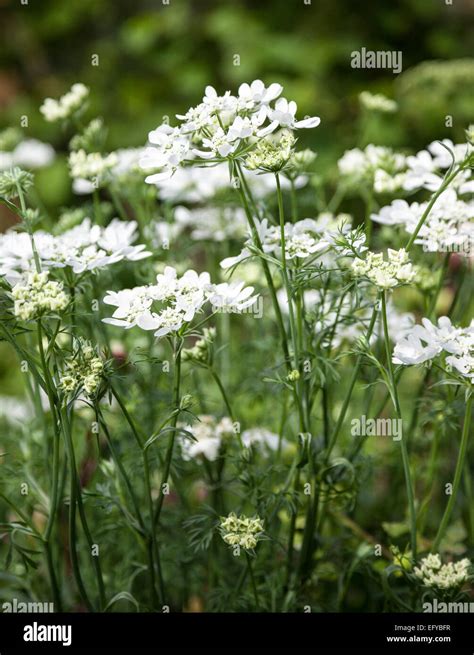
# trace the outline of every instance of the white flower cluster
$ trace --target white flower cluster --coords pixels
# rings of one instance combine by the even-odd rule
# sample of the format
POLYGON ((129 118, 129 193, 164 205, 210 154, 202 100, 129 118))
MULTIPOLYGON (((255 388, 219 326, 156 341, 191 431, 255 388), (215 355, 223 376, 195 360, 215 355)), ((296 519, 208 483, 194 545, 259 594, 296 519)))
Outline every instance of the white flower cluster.
POLYGON ((40 109, 46 121, 51 122, 55 122, 69 118, 81 108, 89 94, 89 89, 83 83, 75 83, 68 92, 57 100, 50 98, 45 99, 40 109))
POLYGON ((144 152, 144 148, 124 148, 105 154, 95 152, 87 154, 82 148, 70 153, 69 163, 73 180, 73 191, 79 195, 91 194, 99 186, 106 184, 122 185, 129 182, 139 175, 141 180, 142 172, 138 163, 144 152))
POLYGON ((380 253, 368 252, 365 259, 355 259, 352 264, 352 272, 357 277, 365 277, 376 286, 381 289, 387 289, 412 282, 416 275, 416 271, 411 263, 410 264, 408 253, 403 249, 398 250, 388 249, 387 254, 387 260, 384 259, 384 254, 380 253))
MULTIPOLYGON (((259 447, 263 447, 274 452, 278 449, 279 441, 279 436, 265 428, 255 427, 243 431, 241 436, 243 445, 247 448, 254 446, 259 447)), ((286 445, 286 440, 282 440, 282 445, 286 445)))
POLYGON ((183 206, 179 206, 175 208, 174 216, 175 220, 181 231, 190 230, 190 236, 194 241, 211 240, 218 242, 222 242, 228 239, 237 239, 241 238, 245 235, 247 227, 247 222, 245 213, 243 209, 239 207, 228 206, 220 208, 216 207, 212 207, 189 209, 183 206))
MULTIPOLYGON (((453 163, 460 164, 472 151, 472 147, 466 143, 454 144, 449 138, 444 140, 432 142, 426 149, 420 151, 415 155, 406 158, 407 169, 403 185, 404 189, 410 191, 422 188, 432 191, 436 191, 442 183, 444 173, 453 163)), ((467 169, 459 174, 452 182, 452 186, 457 189, 459 194, 472 193, 474 189, 474 178, 473 180, 471 170, 467 169)))
MULTIPOLYGON (((444 171, 450 167, 452 163, 459 164, 472 152, 472 146, 465 144, 454 144, 449 139, 432 143, 425 149, 412 156, 406 156, 401 153, 395 153, 389 148, 370 144, 363 150, 356 148, 345 152, 342 158, 338 162, 339 173, 353 186, 362 183, 372 186, 376 193, 394 193, 398 191, 412 191, 423 188, 432 191, 436 191, 442 183, 444 171)), ((467 167, 456 176, 451 185, 460 195, 474 192, 474 180, 470 171, 467 167)))
MULTIPOLYGON (((303 259, 327 251, 330 246, 334 246, 341 230, 347 232, 350 228, 350 216, 346 214, 335 216, 329 213, 322 213, 315 219, 307 218, 293 223, 287 222, 284 227, 286 259, 290 261, 296 258, 303 259)), ((264 252, 279 258, 281 254, 281 226, 269 225, 268 218, 261 221, 254 219, 262 246, 264 252)), ((250 232, 249 237, 239 255, 222 260, 219 265, 224 269, 229 268, 246 259, 252 254, 249 246, 253 245, 253 239, 250 232)))
POLYGON ((75 190, 79 192, 84 192, 86 188, 82 188, 84 181, 89 183, 93 188, 97 188, 106 182, 109 174, 119 162, 117 157, 114 152, 106 155, 97 152, 87 153, 82 149, 80 150, 71 152, 69 156, 69 162, 71 177, 75 180, 79 181, 79 185, 76 185, 75 190))
MULTIPOLYGON (((303 292, 303 302, 308 319, 313 318, 315 334, 319 337, 324 331, 323 343, 327 342, 328 338, 332 337, 332 347, 337 348, 345 342, 352 343, 367 333, 367 329, 372 313, 372 307, 357 307, 349 295, 345 296, 342 300, 340 294, 329 290, 309 289, 303 292)), ((415 318, 413 314, 399 311, 390 298, 387 304, 387 321, 390 338, 396 342, 409 334, 415 324, 415 318)), ((375 343, 383 334, 382 319, 380 315, 376 321, 370 340, 371 344, 375 343)), ((281 288, 276 295, 283 313, 288 315, 288 302, 285 290, 281 288)))
POLYGON ((191 433, 195 440, 193 441, 187 437, 180 437, 181 452, 184 460, 189 462, 192 458, 202 463, 203 458, 211 462, 215 461, 218 457, 223 442, 234 434, 234 427, 232 421, 229 417, 224 417, 218 421, 214 416, 206 415, 200 415, 197 422, 192 425, 182 424, 179 426, 191 433))
POLYGON ((97 390, 99 386, 104 368, 102 360, 91 345, 82 341, 78 341, 76 351, 73 356, 67 359, 65 363, 65 371, 60 378, 59 387, 66 393, 73 393, 79 389, 83 389, 88 396, 92 396, 97 390))
POLYGON ((444 316, 438 319, 438 325, 434 325, 428 318, 422 318, 422 325, 415 325, 408 335, 398 341, 394 349, 393 362, 397 364, 410 365, 418 364, 429 361, 442 354, 446 355, 446 364, 455 369, 463 376, 474 381, 474 319, 467 328, 456 327, 452 325, 451 321, 448 317, 444 316))
POLYGON ((356 186, 362 183, 372 186, 377 193, 397 191, 402 188, 405 177, 403 171, 406 166, 406 158, 403 154, 394 152, 390 148, 368 144, 364 150, 357 148, 346 151, 338 162, 339 173, 350 185, 356 186))
POLYGON ((253 305, 258 296, 252 296, 253 287, 243 288, 243 283, 221 284, 212 284, 208 272, 199 273, 189 269, 182 277, 178 277, 176 270, 172 267, 167 266, 162 274, 157 275, 156 283, 119 291, 109 291, 104 299, 104 303, 117 307, 112 317, 103 320, 104 322, 123 327, 127 329, 137 326, 144 330, 155 330, 155 336, 160 337, 170 333, 179 331, 185 324, 189 323, 205 304, 209 303, 215 311, 219 310, 238 313, 253 305))
MULTIPOLYGON (((178 168, 172 177, 155 181, 161 199, 175 203, 201 203, 212 200, 215 196, 232 188, 232 180, 229 175, 229 167, 225 161, 212 166, 190 166, 178 168)), ((246 178, 254 197, 260 199, 275 191, 275 182, 274 175, 270 173, 263 173, 252 171, 247 171, 246 178)), ((296 178, 295 184, 298 189, 307 183, 307 177, 301 175, 296 178)), ((282 178, 281 183, 283 188, 289 184, 286 179, 282 178)))
MULTIPOLYGON (((54 235, 40 230, 33 233, 34 244, 43 269, 70 267, 76 274, 104 267, 124 259, 132 261, 140 260, 151 255, 143 245, 131 245, 137 236, 137 223, 133 221, 128 222, 115 219, 105 228, 97 225, 92 225, 90 219, 86 218, 81 224, 59 235, 54 235)), ((18 281, 24 273, 34 271, 34 256, 30 237, 27 233, 10 230, 0 236, 0 273, 11 283, 18 281)))
POLYGON ((422 559, 419 567, 414 567, 413 571, 416 577, 421 581, 424 586, 435 588, 439 590, 448 590, 457 589, 463 585, 469 578, 471 563, 469 559, 465 558, 457 562, 449 562, 443 565, 439 554, 430 554, 422 559))
POLYGON ((237 156, 244 148, 247 152, 259 139, 272 133, 280 127, 288 130, 317 127, 321 120, 315 117, 297 121, 296 116, 297 104, 293 101, 289 102, 284 98, 279 98, 283 89, 281 85, 275 83, 267 87, 259 80, 240 85, 237 97, 227 91, 220 96, 212 86, 207 86, 202 102, 198 105, 189 109, 184 115, 176 115, 180 122, 179 127, 172 127, 166 122, 148 134, 150 145, 139 164, 146 170, 159 170, 159 172, 148 176, 145 181, 153 184, 172 176, 179 167, 187 163, 193 163, 197 160, 213 162, 225 159, 230 155, 237 156))
POLYGON ((35 139, 26 139, 19 142, 12 151, 4 151, 0 150, 0 170, 6 170, 15 166, 19 166, 28 169, 35 169, 47 166, 54 160, 55 152, 51 145, 47 144, 35 139))
POLYGON ((67 307, 69 300, 69 296, 64 292, 62 283, 50 280, 48 272, 46 271, 39 273, 35 272, 29 274, 25 283, 19 283, 12 287, 11 295, 14 301, 14 313, 16 317, 22 320, 29 320, 36 319, 46 313, 53 312, 59 312, 63 310, 67 307))
POLYGON ((398 107, 397 103, 382 94, 374 94, 368 91, 364 91, 359 94, 359 100, 362 106, 367 109, 373 111, 378 111, 384 113, 393 113, 397 111, 398 107))
MULTIPOLYGON (((422 245, 423 249, 430 252, 439 252, 454 251, 463 254, 471 254, 474 244, 474 202, 459 199, 454 189, 447 189, 436 200, 418 234, 415 243, 422 245)), ((428 205, 428 202, 416 202, 409 204, 406 200, 396 199, 389 205, 382 208, 378 214, 371 214, 371 220, 384 225, 401 225, 409 233, 413 233, 428 205)))
POLYGON ((232 512, 226 517, 221 517, 220 526, 220 530, 223 540, 228 544, 232 546, 239 546, 246 550, 253 550, 262 536, 264 531, 263 522, 258 516, 251 518, 242 515, 238 516, 232 512))

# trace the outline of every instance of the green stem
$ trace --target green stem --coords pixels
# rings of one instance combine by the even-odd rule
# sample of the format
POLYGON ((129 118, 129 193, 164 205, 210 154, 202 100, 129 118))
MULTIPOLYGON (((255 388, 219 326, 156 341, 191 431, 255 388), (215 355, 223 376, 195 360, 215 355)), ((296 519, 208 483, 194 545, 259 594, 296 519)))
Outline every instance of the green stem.
POLYGON ((469 390, 469 396, 466 403, 465 414, 461 443, 456 466, 451 496, 450 497, 440 524, 432 549, 434 552, 438 551, 446 530, 453 510, 455 505, 463 470, 464 469, 469 440, 472 403, 473 394, 469 390))
POLYGON ((258 613, 260 606, 258 594, 255 578, 252 565, 250 556, 246 551, 246 557, 248 569, 251 580, 254 595, 255 603, 255 609, 258 613))
MULTIPOLYGON (((410 518, 411 534, 411 546, 413 559, 416 559, 417 549, 416 529, 417 531, 415 502, 407 449, 405 436, 404 438, 403 432, 400 441, 407 496, 408 500, 410 518)), ((386 290, 382 294, 382 314, 388 371, 392 389, 393 401, 398 420, 402 421, 402 415, 398 396, 397 383, 394 375, 390 339, 388 329, 386 302, 386 290)))
POLYGON ((464 165, 461 165, 449 174, 447 173, 442 183, 437 191, 432 196, 416 227, 409 240, 405 248, 407 252, 411 249, 424 223, 437 199, 441 195, 460 172, 464 169, 464 165))
POLYGON ((68 427, 68 420, 63 411, 63 418, 62 423, 66 449, 70 468, 70 488, 69 511, 69 545, 72 569, 75 581, 82 599, 89 611, 93 612, 94 608, 89 598, 83 582, 77 550, 76 510, 77 504, 78 484, 74 451, 72 444, 72 439, 68 427))

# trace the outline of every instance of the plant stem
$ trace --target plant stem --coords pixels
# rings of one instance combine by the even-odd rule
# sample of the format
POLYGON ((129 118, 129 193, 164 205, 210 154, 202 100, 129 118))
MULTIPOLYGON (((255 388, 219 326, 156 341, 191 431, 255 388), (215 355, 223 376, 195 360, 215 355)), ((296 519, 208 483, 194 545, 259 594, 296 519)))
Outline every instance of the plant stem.
POLYGON ((255 603, 255 607, 256 611, 259 611, 260 606, 257 588, 250 556, 247 552, 245 553, 247 562, 248 569, 250 576, 254 595, 255 603))
POLYGON ((424 223, 437 199, 446 189, 459 173, 465 168, 461 165, 450 173, 448 172, 439 188, 432 196, 415 229, 407 243, 405 249, 408 253, 413 245, 424 223))
MULTIPOLYGON (((405 437, 402 432, 402 437, 400 441, 407 496, 410 516, 411 534, 411 546, 413 559, 416 559, 417 549, 417 535, 416 512, 414 498, 413 486, 410 469, 407 449, 405 437)), ((392 389, 392 396, 395 409, 398 419, 402 422, 402 415, 398 396, 397 385, 393 369, 390 339, 388 329, 386 302, 386 290, 382 294, 382 314, 388 371, 392 389)))
POLYGON ((469 390, 469 396, 466 403, 464 422, 460 448, 456 465, 452 490, 452 493, 450 497, 440 524, 432 549, 434 551, 438 551, 441 541, 443 538, 449 522, 456 500, 465 463, 469 440, 472 403, 473 394, 469 390))

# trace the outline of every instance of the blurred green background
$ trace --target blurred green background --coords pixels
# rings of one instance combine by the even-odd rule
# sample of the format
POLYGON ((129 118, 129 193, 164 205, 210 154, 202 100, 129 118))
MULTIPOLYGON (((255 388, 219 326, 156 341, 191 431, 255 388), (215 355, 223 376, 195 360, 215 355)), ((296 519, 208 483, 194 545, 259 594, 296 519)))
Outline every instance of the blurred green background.
MULTIPOLYGON (((342 0, 312 0, 311 5, 302 0, 170 0, 168 5, 159 0, 0 0, 0 108, 0 127, 19 124, 21 115, 28 115, 28 135, 52 142, 58 150, 66 150, 69 135, 60 133, 57 126, 45 123, 38 110, 44 96, 59 97, 77 80, 91 86, 91 114, 103 115, 109 128, 108 149, 144 144, 147 132, 159 124, 165 114, 171 116, 200 101, 205 84, 212 84, 222 91, 259 77, 268 83, 277 80, 285 86, 284 95, 299 102, 299 115, 321 115, 322 126, 301 136, 302 144, 317 149, 321 168, 341 155, 344 149, 360 145, 358 93, 365 89, 384 93, 400 102, 399 114, 380 116, 378 127, 368 137, 374 142, 417 149, 438 137, 461 139, 467 123, 473 118, 474 60, 469 58, 472 51, 474 0, 453 0, 452 6, 443 0, 399 0, 393 2, 342 0), (391 70, 351 69, 351 52, 364 47, 369 50, 403 51, 403 73, 395 76, 391 70), (453 116, 453 127, 445 127, 445 115, 453 116), (98 66, 93 66, 93 55, 98 55, 98 66), (238 54, 241 65, 234 65, 238 54)), ((70 202, 70 184, 58 161, 57 184, 40 185, 44 201, 50 205, 70 202)))

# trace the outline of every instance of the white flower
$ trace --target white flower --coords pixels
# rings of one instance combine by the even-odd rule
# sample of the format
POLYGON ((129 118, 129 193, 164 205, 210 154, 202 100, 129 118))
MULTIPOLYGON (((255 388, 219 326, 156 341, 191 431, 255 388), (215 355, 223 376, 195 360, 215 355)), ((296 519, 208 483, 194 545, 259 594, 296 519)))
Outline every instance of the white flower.
POLYGON ((285 98, 279 98, 275 104, 275 108, 268 111, 268 116, 271 123, 265 128, 261 129, 258 133, 259 136, 264 136, 272 132, 279 127, 283 127, 292 129, 313 128, 317 127, 320 123, 320 117, 309 117, 299 121, 296 120, 297 103, 293 101, 288 102, 285 98))
POLYGON ((262 81, 257 79, 250 84, 246 83, 241 84, 238 90, 239 101, 244 103, 244 108, 253 108, 255 105, 262 104, 266 105, 277 98, 283 92, 283 87, 277 83, 273 83, 267 88, 262 81))
MULTIPOLYGON (((255 427, 244 431, 241 436, 243 445, 248 448, 255 445, 258 446, 262 445, 266 447, 270 450, 275 451, 278 449, 279 441, 279 436, 264 428, 255 427)), ((282 446, 287 442, 282 439, 282 446)))
POLYGON ((392 113, 397 111, 398 107, 397 103, 395 101, 388 98, 382 94, 374 94, 368 91, 364 91, 359 94, 359 98, 361 105, 367 109, 374 111, 379 111, 385 113, 392 113))
POLYGON ((181 451, 183 460, 188 461, 195 458, 200 464, 203 458, 211 462, 217 459, 224 439, 233 434, 232 422, 229 417, 225 417, 218 421, 215 417, 208 415, 200 415, 197 422, 192 425, 182 424, 181 427, 192 434, 194 441, 183 435, 180 439, 181 451))
POLYGON ((172 176, 174 172, 178 167, 186 158, 190 150, 190 142, 189 137, 182 132, 179 128, 172 128, 167 124, 163 124, 148 134, 149 142, 154 145, 146 148, 142 156, 139 161, 139 165, 146 170, 161 168, 162 172, 150 175, 144 180, 148 183, 155 183, 172 176))
POLYGON ((106 181, 108 175, 117 164, 117 156, 113 153, 106 155, 99 153, 87 153, 82 149, 75 152, 71 152, 69 156, 69 163, 71 175, 74 178, 95 182, 99 185, 106 181))
MULTIPOLYGON (((144 250, 144 245, 132 245, 137 236, 137 223, 133 221, 122 221, 115 219, 105 228, 92 224, 87 217, 81 224, 56 236, 40 230, 33 233, 35 247, 43 269, 70 267, 76 274, 104 267, 125 259, 135 261, 150 256, 150 252, 144 250)), ((35 265, 31 241, 28 234, 11 230, 0 236, 0 275, 4 275, 10 283, 19 280, 23 274, 35 270, 35 265)))
POLYGON ((457 589, 463 585, 469 578, 471 566, 470 560, 465 558, 457 562, 449 562, 446 564, 442 564, 441 559, 438 555, 431 554, 421 560, 419 566, 413 568, 414 574, 424 586, 444 590, 457 589))
POLYGON ((280 126, 289 130, 294 129, 316 127, 321 120, 316 117, 296 120, 296 103, 279 98, 272 108, 271 103, 281 94, 282 87, 275 83, 266 88, 262 81, 256 80, 250 84, 241 84, 238 97, 227 91, 220 96, 213 86, 207 86, 202 102, 195 107, 191 107, 183 114, 177 114, 180 125, 174 128, 165 123, 149 134, 150 145, 140 160, 140 166, 147 171, 154 169, 158 171, 146 177, 146 183, 159 184, 170 178, 183 166, 195 164, 195 159, 222 161, 240 151, 241 146, 253 145, 256 140, 275 131, 280 126))
MULTIPOLYGON (((286 223, 284 227, 285 239, 285 249, 286 259, 290 261, 296 258, 303 259, 321 253, 329 248, 334 239, 334 222, 327 230, 327 216, 321 215, 317 220, 308 218, 294 223, 286 223)), ((267 218, 260 221, 254 219, 257 230, 264 252, 281 257, 281 234, 280 227, 269 225, 267 218)), ((221 268, 227 269, 244 260, 252 254, 248 246, 254 243, 250 232, 249 237, 239 255, 226 258, 220 262, 221 268)))
POLYGON ((230 284, 224 283, 213 285, 207 293, 209 300, 215 311, 226 311, 239 312, 243 311, 254 304, 258 297, 257 295, 251 296, 254 290, 252 286, 244 288, 244 282, 234 282, 230 284))
POLYGON ((452 325, 451 320, 444 316, 438 319, 438 325, 434 325, 429 319, 422 319, 422 325, 415 325, 410 333, 396 344, 393 355, 393 363, 409 365, 422 363, 431 360, 442 353, 449 353, 446 362, 455 367, 463 376, 472 377, 474 372, 473 362, 474 348, 474 322, 467 328, 460 328, 452 325))
POLYGON ((40 108, 40 110, 47 122, 54 122, 68 118, 78 111, 81 108, 89 94, 89 90, 83 83, 77 83, 72 86, 70 91, 63 96, 58 101, 47 97, 40 108))
POLYGON ((62 283, 51 280, 49 280, 49 273, 47 271, 39 273, 35 272, 29 274, 25 283, 19 283, 13 286, 11 293, 14 303, 14 313, 16 317, 22 320, 29 320, 36 319, 46 313, 53 312, 59 312, 65 309, 69 302, 69 296, 64 292, 62 283))
POLYGON ((388 248, 387 255, 388 261, 384 260, 383 253, 368 252, 365 260, 356 258, 352 264, 352 272, 357 277, 365 277, 370 281, 381 289, 387 289, 395 287, 399 285, 412 282, 415 278, 416 272, 412 265, 408 259, 408 255, 404 249, 396 251, 388 248))
POLYGON ((256 299, 249 297, 254 289, 243 289, 243 285, 225 285, 226 289, 222 289, 220 294, 216 290, 220 285, 211 285, 209 273, 204 272, 200 274, 188 269, 180 278, 174 268, 167 266, 162 274, 158 274, 155 284, 127 289, 117 292, 109 291, 103 302, 117 307, 111 318, 102 319, 105 322, 128 329, 137 326, 144 330, 154 330, 154 335, 159 338, 171 332, 177 332, 195 316, 211 298, 224 304, 220 305, 228 311, 238 312, 256 299))

